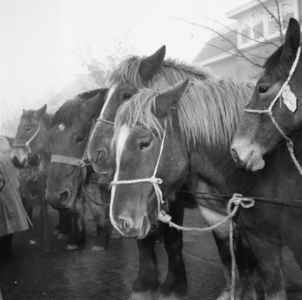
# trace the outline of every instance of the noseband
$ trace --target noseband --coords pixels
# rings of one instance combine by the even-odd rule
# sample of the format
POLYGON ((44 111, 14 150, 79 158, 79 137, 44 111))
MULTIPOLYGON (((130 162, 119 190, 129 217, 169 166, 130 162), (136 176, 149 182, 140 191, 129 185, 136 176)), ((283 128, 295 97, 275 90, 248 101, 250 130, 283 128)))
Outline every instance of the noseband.
POLYGON ((294 154, 293 146, 294 147, 292 140, 285 134, 277 123, 273 115, 273 114, 272 110, 274 105, 288 85, 291 78, 297 66, 299 59, 301 50, 300 46, 297 51, 296 57, 294 62, 289 73, 289 75, 276 96, 273 100, 268 108, 269 109, 263 110, 249 109, 245 109, 245 112, 251 113, 264 114, 268 114, 272 122, 283 137, 286 141, 287 146, 291 156, 295 164, 301 175, 302 175, 302 168, 296 158, 294 154))
POLYGON ((158 219, 161 220, 161 216, 166 214, 161 212, 161 204, 164 204, 163 195, 161 190, 158 186, 164 182, 161 178, 157 178, 156 175, 163 150, 166 134, 167 127, 167 123, 165 120, 165 128, 163 137, 161 145, 158 159, 152 176, 149 178, 130 180, 112 181, 110 186, 114 185, 125 184, 133 184, 137 183, 148 182, 152 184, 154 188, 156 195, 158 203, 158 219))
POLYGON ((38 133, 40 129, 40 123, 39 121, 39 125, 36 131, 32 137, 27 141, 23 144, 14 144, 13 142, 12 146, 17 147, 25 147, 28 151, 30 155, 31 151, 29 144, 30 144, 30 143, 35 137, 38 133))

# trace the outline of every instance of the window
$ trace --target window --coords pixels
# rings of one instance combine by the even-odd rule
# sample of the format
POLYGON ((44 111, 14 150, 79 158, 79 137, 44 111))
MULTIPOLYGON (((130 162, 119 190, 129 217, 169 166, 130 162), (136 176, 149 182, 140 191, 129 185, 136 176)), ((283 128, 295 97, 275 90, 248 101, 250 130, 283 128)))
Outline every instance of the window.
POLYGON ((250 38, 251 36, 251 32, 249 28, 243 28, 245 29, 241 30, 241 43, 244 44, 249 42, 250 40, 249 36, 250 38))

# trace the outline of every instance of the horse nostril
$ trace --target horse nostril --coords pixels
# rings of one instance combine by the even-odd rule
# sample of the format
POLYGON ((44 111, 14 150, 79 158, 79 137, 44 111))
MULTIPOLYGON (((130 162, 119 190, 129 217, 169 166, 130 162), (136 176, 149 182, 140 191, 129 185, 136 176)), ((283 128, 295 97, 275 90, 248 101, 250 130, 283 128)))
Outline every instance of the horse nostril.
POLYGON ((236 162, 234 163, 238 163, 238 159, 239 160, 237 151, 235 149, 231 149, 231 154, 233 158, 233 160, 236 162))
POLYGON ((124 219, 121 219, 120 222, 120 226, 123 231, 127 233, 128 232, 130 231, 131 227, 131 226, 130 222, 124 219))
POLYGON ((60 197, 60 201, 63 205, 66 201, 67 203, 70 197, 70 193, 69 190, 65 190, 65 191, 61 193, 60 197))
POLYGON ((103 160, 105 160, 107 157, 107 151, 106 149, 102 149, 98 151, 98 164, 101 164, 103 160))

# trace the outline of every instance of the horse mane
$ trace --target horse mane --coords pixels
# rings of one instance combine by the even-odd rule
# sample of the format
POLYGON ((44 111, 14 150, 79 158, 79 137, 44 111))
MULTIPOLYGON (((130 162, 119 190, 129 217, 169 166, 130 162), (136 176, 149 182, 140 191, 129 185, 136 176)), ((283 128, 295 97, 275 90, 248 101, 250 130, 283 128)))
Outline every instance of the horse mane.
MULTIPOLYGON (((165 87, 173 84, 187 78, 193 78, 201 80, 204 80, 212 76, 211 72, 206 68, 202 68, 195 65, 190 65, 180 61, 173 59, 165 59, 158 73, 150 84, 153 88, 156 86, 160 88, 158 85, 162 81, 159 79, 164 78, 166 79, 165 87)), ((147 57, 132 56, 128 56, 125 60, 121 62, 111 75, 108 82, 109 86, 123 84, 127 82, 131 82, 136 88, 144 88, 144 83, 139 72, 140 67, 146 58, 147 57)))
POLYGON ((79 107, 85 102, 99 93, 100 89, 96 89, 88 92, 85 92, 76 96, 74 99, 68 100, 57 110, 52 119, 51 125, 50 127, 52 128, 57 125, 60 124, 64 124, 66 128, 69 128, 73 123, 75 119, 79 117, 80 111, 79 107))
MULTIPOLYGON (((191 80, 189 84, 177 106, 177 112, 183 141, 188 145, 195 145, 202 140, 209 146, 215 146, 218 144, 228 145, 239 122, 244 110, 244 106, 250 98, 254 88, 249 82, 239 83, 223 79, 211 78, 204 81, 191 80)), ((130 101, 125 102, 118 111, 115 120, 115 134, 112 145, 116 144, 119 129, 122 125, 126 124, 131 128, 138 124, 153 132, 154 136, 162 136, 164 129, 152 112, 155 110, 155 99, 159 92, 149 89, 143 89, 132 97, 130 101)), ((170 114, 168 122, 172 122, 172 115, 170 114)))

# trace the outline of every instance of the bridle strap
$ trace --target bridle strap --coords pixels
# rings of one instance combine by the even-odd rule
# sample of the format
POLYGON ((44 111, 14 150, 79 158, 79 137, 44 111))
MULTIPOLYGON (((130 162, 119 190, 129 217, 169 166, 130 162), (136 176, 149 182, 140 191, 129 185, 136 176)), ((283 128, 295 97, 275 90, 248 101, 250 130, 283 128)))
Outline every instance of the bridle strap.
POLYGON ((82 159, 83 162, 85 162, 86 166, 90 165, 90 160, 89 162, 87 151, 88 153, 88 146, 91 136, 92 133, 95 125, 96 124, 96 120, 94 119, 93 118, 87 141, 84 151, 82 159))
POLYGON ((26 147, 26 148, 28 151, 30 155, 31 151, 29 144, 30 144, 30 143, 36 136, 40 130, 40 123, 39 121, 39 125, 36 131, 32 137, 27 141, 23 144, 14 144, 13 142, 12 146, 17 147, 26 147))
POLYGON ((286 141, 287 146, 291 156, 294 163, 301 175, 302 175, 302 168, 297 160, 295 156, 293 147, 294 147, 292 140, 285 134, 278 124, 275 118, 274 118, 272 110, 274 105, 276 102, 280 97, 282 93, 289 83, 290 80, 293 74, 296 69, 299 59, 301 50, 300 46, 297 51, 296 57, 294 62, 289 73, 289 75, 276 96, 273 100, 268 108, 269 109, 263 110, 249 109, 245 109, 245 112, 251 113, 264 114, 268 114, 272 122, 275 126, 279 132, 286 141))
POLYGON ((161 145, 158 159, 152 176, 149 178, 140 179, 130 180, 112 181, 110 185, 129 184, 148 182, 152 184, 155 190, 156 196, 157 196, 158 206, 158 215, 160 215, 161 211, 161 204, 164 204, 163 195, 161 190, 158 186, 164 182, 161 178, 157 178, 156 175, 159 165, 159 164, 162 154, 165 140, 167 127, 167 122, 165 119, 165 128, 163 137, 161 145))
POLYGON ((83 160, 83 159, 67 156, 59 155, 52 155, 51 160, 51 162, 61 163, 65 164, 74 165, 82 168, 86 167, 86 163, 83 160))
POLYGON ((96 123, 99 122, 103 122, 111 125, 114 126, 114 122, 111 122, 111 121, 100 118, 98 118, 96 119, 96 123))

